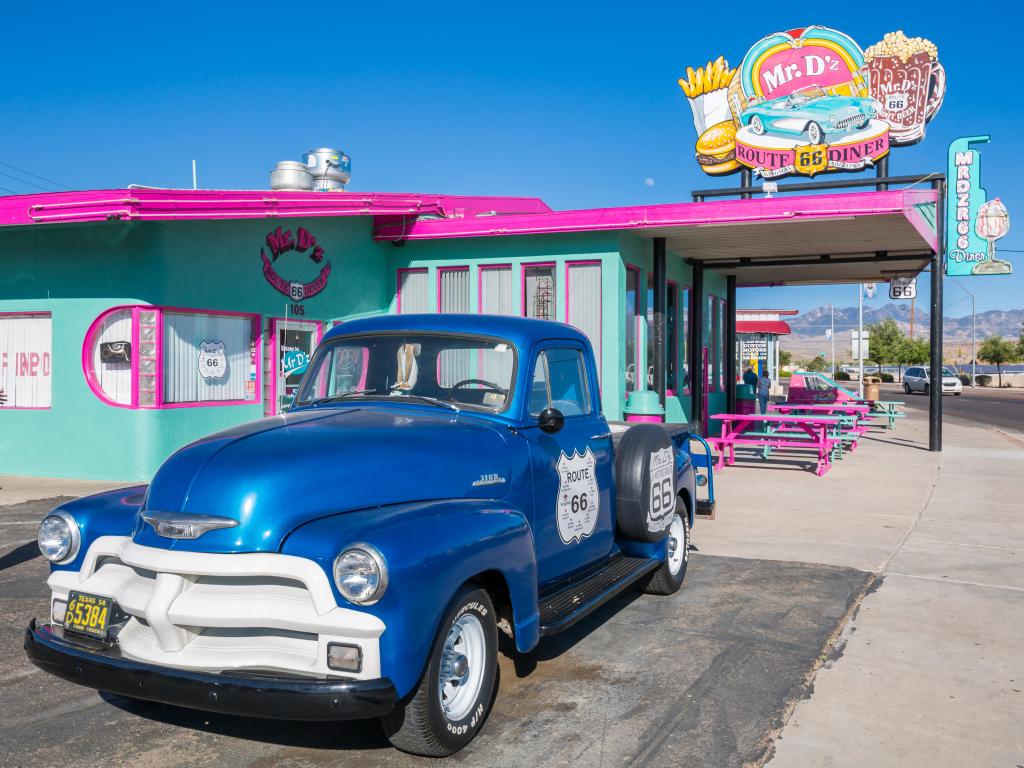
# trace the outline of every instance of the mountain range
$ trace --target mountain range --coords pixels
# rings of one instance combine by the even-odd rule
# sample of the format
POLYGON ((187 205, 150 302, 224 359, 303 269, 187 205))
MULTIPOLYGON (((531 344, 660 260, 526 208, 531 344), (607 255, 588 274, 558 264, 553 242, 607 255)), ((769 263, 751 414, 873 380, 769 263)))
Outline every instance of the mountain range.
MULTIPOLYGON (((780 348, 790 352, 798 359, 807 358, 820 354, 829 356, 831 345, 826 339, 826 330, 831 327, 831 312, 828 306, 815 308, 792 318, 784 318, 792 330, 792 335, 782 337, 780 348)), ((976 338, 978 346, 988 336, 995 334, 1016 341, 1024 323, 1024 309, 1009 310, 991 310, 976 314, 976 338)), ((972 319, 970 314, 963 317, 945 317, 943 322, 944 340, 944 356, 947 361, 970 360, 972 319)), ((851 331, 858 327, 858 307, 835 308, 835 347, 837 358, 844 360, 851 356, 851 331)), ((894 319, 905 334, 910 336, 911 302, 904 301, 864 308, 864 326, 890 318, 894 319)), ((929 308, 926 302, 918 302, 915 307, 913 333, 914 338, 929 338, 929 308)))
MULTIPOLYGON (((1024 309, 992 310, 976 314, 976 337, 979 341, 993 334, 1012 339, 1017 338, 1024 324, 1024 309)), ((822 306, 787 320, 792 332, 792 340, 813 339, 824 339, 826 329, 831 328, 831 314, 828 306, 822 306)), ((890 302, 881 306, 864 308, 864 326, 890 318, 894 319, 906 335, 910 335, 911 303, 905 302, 890 302)), ((943 321, 943 332, 946 341, 970 341, 971 336, 972 318, 969 314, 959 318, 945 317, 943 321)), ((835 308, 835 326, 837 337, 841 334, 848 340, 850 331, 858 326, 858 307, 835 308)), ((929 307, 919 303, 915 305, 914 337, 926 336, 929 331, 929 307)))

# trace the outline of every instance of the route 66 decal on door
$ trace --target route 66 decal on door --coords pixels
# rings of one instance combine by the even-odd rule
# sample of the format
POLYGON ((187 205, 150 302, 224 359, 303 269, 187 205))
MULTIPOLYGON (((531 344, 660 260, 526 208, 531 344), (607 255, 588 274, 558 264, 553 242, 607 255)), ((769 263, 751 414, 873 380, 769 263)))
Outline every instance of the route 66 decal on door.
POLYGON ((565 544, 577 542, 592 534, 595 530, 599 509, 599 493, 596 480, 596 460, 589 446, 581 456, 575 449, 571 457, 562 452, 558 461, 559 485, 556 513, 559 536, 565 544))

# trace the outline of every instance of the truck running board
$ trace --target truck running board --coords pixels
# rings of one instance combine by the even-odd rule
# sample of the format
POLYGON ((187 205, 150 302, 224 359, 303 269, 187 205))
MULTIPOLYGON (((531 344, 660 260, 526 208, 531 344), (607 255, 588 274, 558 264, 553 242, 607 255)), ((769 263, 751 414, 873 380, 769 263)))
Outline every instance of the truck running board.
POLYGON ((618 555, 609 560, 599 569, 553 592, 540 595, 540 636, 554 634, 570 627, 636 582, 661 566, 662 560, 656 560, 618 555))

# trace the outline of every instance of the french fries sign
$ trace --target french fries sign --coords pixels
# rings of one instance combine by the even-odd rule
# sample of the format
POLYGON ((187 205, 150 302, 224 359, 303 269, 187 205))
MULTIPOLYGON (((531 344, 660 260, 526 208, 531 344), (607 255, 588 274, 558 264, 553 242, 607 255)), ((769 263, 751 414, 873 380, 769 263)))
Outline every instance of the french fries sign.
POLYGON ((696 68, 689 67, 679 83, 691 107, 697 138, 694 155, 702 170, 711 175, 728 174, 746 166, 765 179, 794 174, 810 176, 827 171, 858 171, 872 166, 893 147, 916 143, 923 138, 926 124, 940 108, 945 91, 945 73, 938 61, 936 45, 921 37, 909 38, 901 32, 889 33, 865 51, 848 35, 828 27, 813 26, 770 35, 757 42, 734 69, 723 55, 696 68))

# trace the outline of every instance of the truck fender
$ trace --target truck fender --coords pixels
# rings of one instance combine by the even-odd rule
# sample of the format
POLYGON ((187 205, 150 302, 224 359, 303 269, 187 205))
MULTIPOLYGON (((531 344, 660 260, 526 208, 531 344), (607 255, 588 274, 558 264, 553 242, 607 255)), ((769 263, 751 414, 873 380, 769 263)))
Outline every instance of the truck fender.
POLYGON ((339 605, 376 615, 387 627, 380 638, 381 674, 391 679, 402 697, 412 690, 422 674, 441 618, 459 586, 484 574, 500 574, 507 588, 517 649, 524 652, 533 648, 539 640, 539 619, 536 552, 531 530, 522 511, 502 502, 487 500, 449 500, 405 504, 337 515, 304 524, 288 536, 281 549, 283 553, 315 559, 326 570, 339 605), (351 604, 337 591, 333 576, 333 561, 344 550, 357 543, 368 543, 380 551, 388 565, 388 587, 382 599, 370 605, 351 604))
POLYGON ((73 560, 60 565, 50 564, 51 570, 79 570, 90 544, 98 537, 111 535, 122 536, 131 536, 137 523, 139 510, 143 507, 148 486, 139 485, 101 493, 69 501, 55 508, 66 512, 71 515, 79 526, 81 537, 81 545, 78 553, 73 560))

